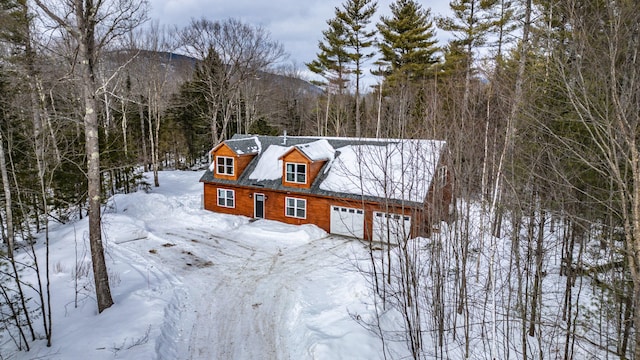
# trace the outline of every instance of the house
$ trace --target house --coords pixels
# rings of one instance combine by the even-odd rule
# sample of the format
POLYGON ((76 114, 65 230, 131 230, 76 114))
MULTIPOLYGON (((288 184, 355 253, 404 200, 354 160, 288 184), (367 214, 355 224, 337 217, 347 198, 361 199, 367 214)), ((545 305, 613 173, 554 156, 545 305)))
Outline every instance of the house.
POLYGON ((200 179, 204 188, 204 208, 215 212, 275 220, 291 224, 314 224, 330 233, 377 241, 395 240, 427 235, 442 220, 448 217, 452 196, 450 174, 446 162, 446 142, 430 140, 271 136, 235 135, 234 137, 219 144, 211 150, 211 165, 200 179))

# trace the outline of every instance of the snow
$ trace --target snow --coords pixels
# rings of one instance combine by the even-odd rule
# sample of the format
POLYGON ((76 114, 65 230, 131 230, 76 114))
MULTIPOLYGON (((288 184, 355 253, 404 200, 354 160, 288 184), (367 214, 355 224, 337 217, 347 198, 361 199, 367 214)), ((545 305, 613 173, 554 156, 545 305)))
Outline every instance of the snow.
MULTIPOLYGON (((368 285, 354 264, 368 261, 366 249, 360 241, 331 236, 313 225, 296 226, 265 220, 250 222, 248 218, 213 213, 201 209, 202 186, 198 181, 200 172, 160 172, 161 187, 111 198, 103 214, 103 228, 106 258, 115 305, 97 315, 90 269, 87 219, 64 225, 52 224, 50 239, 52 276, 53 344, 48 349, 44 340, 36 341, 29 352, 17 351, 11 339, 0 332, 0 358, 16 360, 40 358, 53 359, 381 359, 382 348, 378 339, 351 318, 350 313, 370 314, 368 285), (76 272, 78 275, 78 307, 74 306, 76 272)), ((44 248, 39 237, 36 253, 44 266, 44 248)), ((34 283, 34 275, 25 275, 25 280, 34 283)), ((36 329, 41 333, 40 319, 35 319, 36 329)), ((408 355, 399 343, 397 353, 408 355)), ((21 260, 26 262, 29 255, 23 253, 21 260)), ((31 306, 37 306, 33 296, 31 306)))
POLYGON ((270 145, 263 153, 260 157, 256 166, 253 171, 249 176, 249 179, 260 181, 265 180, 276 180, 282 178, 282 169, 283 163, 279 158, 293 148, 290 146, 286 147, 277 145, 270 145))
POLYGON ((233 139, 226 140, 225 143, 229 146, 235 151, 237 155, 250 154, 258 154, 261 152, 262 146, 260 141, 257 136, 247 138, 233 139), (252 140, 254 144, 249 144, 252 140), (243 144, 242 145, 234 144, 235 143, 243 144))
MULTIPOLYGON (((402 282, 387 282, 389 307, 381 308, 371 293, 372 274, 367 246, 357 240, 331 236, 313 225, 296 226, 265 220, 251 222, 248 218, 213 213, 201 209, 202 185, 198 182, 201 172, 160 172, 161 187, 111 198, 103 214, 103 232, 108 270, 115 305, 97 315, 91 279, 87 219, 63 225, 52 223, 50 236, 53 339, 51 348, 42 339, 32 343, 31 351, 17 351, 8 333, 0 331, 0 358, 10 360, 43 359, 391 359, 412 358, 405 344, 404 320, 394 304, 402 282), (384 350, 377 336, 367 330, 367 324, 384 333, 387 341, 384 350), (380 323, 373 317, 377 307, 380 323)), ((458 203, 459 223, 441 224, 441 234, 409 242, 407 248, 420 273, 419 296, 425 359, 460 358, 487 359, 496 341, 495 359, 519 358, 521 348, 527 348, 529 358, 554 358, 564 346, 563 296, 571 279, 560 273, 566 252, 559 238, 565 233, 561 227, 563 220, 546 218, 540 306, 541 321, 537 325, 535 337, 525 336, 527 326, 516 311, 517 300, 529 297, 516 291, 521 286, 530 286, 535 272, 514 268, 512 253, 516 250, 522 260, 532 252, 532 241, 511 242, 512 231, 519 231, 522 239, 527 238, 527 228, 511 229, 509 220, 504 221, 503 238, 492 237, 480 204, 458 203), (462 244, 455 234, 454 227, 467 228, 469 238, 465 314, 457 313, 462 244), (437 347, 440 330, 434 309, 442 312, 444 345, 437 347), (464 337, 464 321, 468 322, 469 337, 464 337), (556 232, 548 229, 552 221, 556 222, 556 232)), ((570 345, 575 359, 611 358, 594 340, 614 337, 619 328, 615 318, 609 324, 598 306, 611 306, 586 279, 578 277, 571 296, 576 336, 570 345)), ((378 259, 388 255, 398 265, 401 246, 370 253, 378 259)), ((596 263, 603 257, 597 245, 584 253, 587 263, 596 263)), ((44 242, 40 234, 35 247, 40 266, 44 267, 44 242)), ((24 283, 37 284, 31 268, 22 268, 24 283)), ((17 250, 18 263, 31 264, 31 255, 17 250)), ((29 305, 33 309, 37 308, 37 296, 31 291, 29 305)), ((532 239, 538 239, 539 224, 533 222, 532 239)), ((34 322, 38 335, 42 335, 41 317, 34 322)))
MULTIPOLYGON (((260 181, 267 180, 276 180, 282 177, 283 162, 280 158, 295 147, 289 146, 271 145, 265 150, 259 158, 255 168, 249 176, 249 179, 260 181)), ((321 160, 327 160, 332 159, 335 151, 331 145, 325 140, 320 140, 296 146, 312 161, 321 160)))
POLYGON ((319 187, 324 190, 362 195, 372 196, 418 202, 424 201, 435 173, 440 155, 444 146, 444 142, 438 141, 406 140, 402 142, 383 145, 351 145, 337 149, 340 153, 332 163, 328 175, 319 187))
MULTIPOLYGON (((324 171, 329 173, 320 185, 321 189, 334 192, 387 198, 406 201, 423 202, 427 195, 441 155, 445 145, 444 141, 418 140, 406 140, 390 142, 380 141, 380 144, 352 145, 334 149, 326 139, 323 139, 295 146, 312 161, 325 160, 330 161, 324 171)), ((256 166, 248 178, 259 181, 266 180, 276 180, 282 177, 282 156, 291 150, 294 146, 287 146, 270 145, 259 158, 256 166)))
POLYGON ((326 139, 322 139, 320 140, 305 144, 297 145, 297 148, 301 150, 311 161, 326 160, 330 160, 334 158, 335 150, 329 143, 326 139))

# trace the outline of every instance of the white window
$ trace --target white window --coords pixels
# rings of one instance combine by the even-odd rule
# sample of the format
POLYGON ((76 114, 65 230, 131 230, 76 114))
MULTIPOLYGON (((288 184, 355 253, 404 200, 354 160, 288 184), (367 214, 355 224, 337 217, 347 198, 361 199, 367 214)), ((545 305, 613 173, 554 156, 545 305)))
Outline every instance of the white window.
POLYGON ((306 164, 296 163, 286 163, 286 181, 288 182, 304 184, 306 183, 306 164))
POLYGON ((216 156, 216 170, 217 174, 228 175, 233 175, 234 173, 234 162, 233 164, 234 159, 231 157, 218 156, 217 158, 216 156))
POLYGON ((286 204, 286 208, 285 215, 288 217, 300 218, 305 219, 306 217, 306 200, 304 199, 285 197, 286 204))
POLYGON ((234 208, 235 206, 234 201, 235 197, 235 193, 234 190, 222 189, 218 188, 218 205, 224 207, 234 208))

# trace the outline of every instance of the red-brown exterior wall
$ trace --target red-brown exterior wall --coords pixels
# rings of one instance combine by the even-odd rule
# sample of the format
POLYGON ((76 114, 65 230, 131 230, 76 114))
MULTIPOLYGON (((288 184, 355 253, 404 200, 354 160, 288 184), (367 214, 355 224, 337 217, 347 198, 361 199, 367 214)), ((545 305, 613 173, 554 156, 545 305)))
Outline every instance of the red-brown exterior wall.
POLYGON ((228 180, 237 180, 244 170, 248 165, 255 155, 253 154, 248 154, 239 156, 225 144, 222 145, 212 151, 213 160, 217 161, 216 156, 222 156, 234 158, 234 174, 233 176, 221 174, 217 174, 217 166, 213 170, 214 177, 216 178, 228 180))
POLYGON ((204 208, 215 212, 254 217, 254 193, 265 194, 265 218, 295 225, 308 224, 314 224, 330 233, 330 220, 331 206, 337 206, 359 208, 365 208, 365 239, 370 240, 372 231, 373 211, 379 211, 408 215, 412 216, 412 236, 420 236, 427 235, 424 230, 429 228, 423 224, 423 209, 416 209, 407 207, 403 209, 395 205, 389 205, 346 199, 339 199, 307 194, 300 194, 256 188, 250 188, 217 184, 204 183, 204 208), (285 216, 285 197, 307 199, 307 219, 300 219, 285 216), (230 208, 218 206, 217 201, 217 188, 235 190, 235 208, 230 208))

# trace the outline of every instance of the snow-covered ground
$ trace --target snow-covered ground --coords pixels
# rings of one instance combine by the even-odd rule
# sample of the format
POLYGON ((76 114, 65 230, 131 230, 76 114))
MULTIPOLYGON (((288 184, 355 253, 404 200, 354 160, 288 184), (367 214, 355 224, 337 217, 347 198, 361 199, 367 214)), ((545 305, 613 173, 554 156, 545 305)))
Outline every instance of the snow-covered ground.
MULTIPOLYGON (((201 209, 202 185, 198 182, 201 172, 161 172, 160 177, 161 186, 150 191, 116 196, 110 200, 103 215, 103 224, 107 262, 115 305, 97 315, 90 269, 88 242, 88 225, 86 219, 70 224, 55 226, 51 232, 51 251, 53 331, 53 346, 47 347, 44 341, 36 341, 29 352, 10 351, 16 345, 6 336, 0 338, 0 358, 10 359, 380 359, 382 353, 380 341, 355 321, 350 314, 367 314, 371 312, 366 281, 356 269, 359 262, 367 262, 368 256, 365 245, 359 241, 329 235, 314 226, 292 226, 265 220, 251 222, 246 218, 213 213, 201 209)), ((44 249, 39 240, 37 252, 40 261, 44 266, 44 249)), ((404 345, 400 343, 394 353, 402 356, 404 345)), ((41 333, 41 319, 35 319, 35 329, 41 333)))

